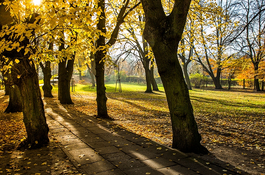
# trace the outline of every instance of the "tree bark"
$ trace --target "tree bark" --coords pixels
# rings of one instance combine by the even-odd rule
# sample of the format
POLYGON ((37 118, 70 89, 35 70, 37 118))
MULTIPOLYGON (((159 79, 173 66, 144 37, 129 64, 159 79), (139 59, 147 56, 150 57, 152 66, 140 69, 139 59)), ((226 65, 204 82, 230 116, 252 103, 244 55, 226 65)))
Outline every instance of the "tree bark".
POLYGON ((5 89, 5 95, 10 95, 11 87, 9 80, 10 81, 8 78, 8 73, 6 72, 2 72, 3 76, 3 78, 5 89))
POLYGON ((23 58, 19 64, 15 64, 12 68, 12 78, 14 82, 19 88, 22 100, 23 108, 22 107, 23 115, 23 120, 26 128, 27 134, 27 138, 24 143, 26 147, 32 148, 36 148, 45 145, 49 142, 48 133, 49 129, 46 120, 44 110, 43 102, 41 98, 41 95, 39 87, 39 82, 37 73, 35 69, 34 63, 27 58, 23 58), (23 75, 19 78, 17 78, 17 75, 23 75))
POLYGON ((173 10, 169 16, 165 16, 165 14, 160 0, 141 0, 145 12, 146 20, 144 34, 145 38, 151 46, 155 56, 158 69, 162 82, 164 86, 168 104, 172 123, 173 139, 172 147, 184 152, 199 152, 204 153, 209 152, 200 143, 201 139, 194 116, 188 90, 183 75, 181 67, 178 61, 177 54, 178 45, 184 28, 187 13, 189 8, 190 0, 176 0, 173 10))
POLYGON ((149 59, 145 57, 143 61, 144 61, 144 65, 143 63, 145 72, 146 84, 146 89, 145 93, 150 93, 154 92, 152 90, 151 78, 149 66, 150 61, 149 59))
MULTIPOLYGON (((254 90, 259 91, 261 91, 259 83, 259 80, 255 74, 254 77, 254 90)), ((254 65, 254 71, 255 73, 258 72, 259 66, 259 62, 256 62, 254 65)))
POLYGON ((14 85, 14 86, 10 88, 9 102, 8 106, 5 110, 5 111, 3 112, 8 113, 22 112, 22 102, 21 95, 19 89, 17 85, 14 85))
POLYGON ((92 87, 95 87, 95 76, 92 71, 89 65, 86 63, 86 65, 88 69, 89 74, 91 78, 92 87))
MULTIPOLYGON (((22 100, 23 119, 26 129, 27 133, 27 137, 22 146, 26 146, 32 148, 36 148, 45 145, 49 142, 48 133, 49 129, 46 121, 43 104, 39 87, 39 82, 37 73, 33 61, 29 60, 30 55, 25 53, 25 49, 24 48, 19 51, 16 49, 9 51, 6 50, 1 53, 6 57, 7 57, 13 61, 13 65, 11 71, 12 80, 19 88, 22 100), (19 59, 19 63, 15 63, 15 59, 19 59)), ((10 33, 12 34, 4 36, 5 39, 11 41, 11 42, 18 41, 20 45, 25 47, 30 45, 29 39, 25 38, 21 42, 15 37, 10 37, 15 33, 10 33)), ((10 17, 6 24, 10 23, 14 20, 8 15, 10 17)), ((33 15, 29 21, 33 23, 35 19, 33 15)), ((0 11, 0 16, 1 16, 3 11, 0 11)), ((30 49, 34 52, 33 48, 30 49)))
POLYGON ((60 62, 59 64, 59 68, 58 72, 59 76, 58 83, 58 98, 61 104, 73 104, 70 93, 70 84, 73 71, 74 60, 73 59, 71 60, 65 60, 60 62))
MULTIPOLYGON (((104 35, 100 35, 96 42, 97 48, 102 48, 97 51, 95 55, 96 73, 97 93, 97 111, 98 117, 105 118, 109 118, 107 111, 107 107, 106 102, 107 102, 106 91, 104 80, 105 65, 104 64, 106 56, 106 53, 105 37, 104 35)), ((106 33, 105 22, 106 24, 105 7, 105 0, 99 0, 98 5, 98 7, 102 10, 100 16, 99 21, 97 25, 97 29, 101 31, 101 32, 105 34, 106 33)))
POLYGON ((154 77, 154 66, 152 66, 150 70, 151 83, 153 88, 153 91, 159 91, 159 90, 158 86, 154 77))
MULTIPOLYGON (((75 55, 74 56, 73 54, 71 59, 68 59, 64 57, 60 63, 59 62, 58 71, 59 76, 58 83, 58 98, 61 104, 73 104, 70 93, 70 84, 72 76, 74 63, 75 55)), ((61 42, 61 43, 59 47, 59 51, 63 51, 65 48, 64 40, 62 37, 61 42)))
POLYGON ((51 76, 52 78, 51 71, 51 63, 50 61, 46 61, 45 64, 45 66, 41 63, 40 62, 40 66, 42 70, 44 77, 44 85, 42 87, 44 93, 44 97, 53 97, 52 92, 52 88, 53 88, 51 84, 51 76))
POLYGON ((188 90, 192 90, 192 88, 189 76, 188 71, 188 66, 187 61, 185 64, 184 62, 183 69, 185 80, 185 81, 187 85, 188 90))
POLYGON ((145 72, 146 84, 146 89, 145 93, 152 93, 151 77, 150 72, 149 66, 150 64, 150 59, 148 57, 148 49, 147 51, 148 45, 146 41, 142 35, 143 44, 143 48, 142 61, 145 72))

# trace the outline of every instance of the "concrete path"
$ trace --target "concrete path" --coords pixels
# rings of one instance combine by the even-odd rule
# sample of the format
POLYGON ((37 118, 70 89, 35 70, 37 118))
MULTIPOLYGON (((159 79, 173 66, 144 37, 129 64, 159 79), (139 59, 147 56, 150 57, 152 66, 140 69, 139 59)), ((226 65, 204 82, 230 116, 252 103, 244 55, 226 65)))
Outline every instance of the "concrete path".
POLYGON ((210 156, 207 160, 201 159, 198 155, 192 154, 185 154, 177 150, 166 147, 150 140, 125 130, 117 126, 111 121, 105 121, 75 111, 67 110, 67 104, 65 108, 53 99, 45 99, 45 109, 47 116, 47 122, 51 132, 60 143, 63 150, 78 170, 88 175, 92 174, 103 175, 161 175, 159 174, 174 175, 183 174, 187 175, 204 174, 202 175, 229 174, 246 174, 225 163, 210 156))

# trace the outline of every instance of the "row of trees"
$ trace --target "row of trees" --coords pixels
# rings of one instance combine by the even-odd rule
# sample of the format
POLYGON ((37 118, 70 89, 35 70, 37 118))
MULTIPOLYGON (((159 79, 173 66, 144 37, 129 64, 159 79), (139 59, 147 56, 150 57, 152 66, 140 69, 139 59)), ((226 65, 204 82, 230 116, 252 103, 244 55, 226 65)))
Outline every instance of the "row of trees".
POLYGON ((220 83, 221 75, 225 76, 229 79, 237 77, 240 78, 253 78, 255 82, 254 84, 255 90, 260 91, 260 86, 259 79, 265 79, 263 68, 265 59, 265 45, 264 40, 265 30, 265 17, 264 13, 265 7, 265 0, 244 0, 239 2, 232 0, 226 0, 208 1, 198 0, 193 2, 189 12, 185 29, 178 53, 180 59, 182 63, 185 76, 188 87, 191 89, 187 72, 188 65, 193 61, 201 65, 205 73, 212 78, 216 89, 221 89, 222 87, 220 83), (240 76, 244 72, 249 74, 244 77, 240 76))
MULTIPOLYGON (((105 64, 108 63, 108 50, 115 44, 118 39, 118 34, 122 25, 132 36, 133 30, 137 30, 133 25, 130 29, 125 24, 133 23, 138 19, 145 19, 145 30, 141 31, 153 52, 157 67, 165 89, 172 122, 173 136, 173 147, 186 152, 208 152, 205 148, 201 146, 200 142, 201 138, 195 121, 192 107, 190 102, 188 90, 184 79, 182 75, 182 70, 177 58, 178 45, 185 25, 186 17, 190 4, 190 0, 178 0, 170 4, 170 11, 166 13, 160 0, 142 0, 139 2, 134 0, 112 1, 99 0, 95 1, 44 1, 40 7, 36 7, 30 2, 26 0, 18 1, 9 1, 5 2, 1 0, 1 8, 6 10, 1 10, 1 18, 8 19, 5 21, 1 21, 1 58, 2 72, 10 75, 11 82, 18 87, 22 101, 22 108, 27 134, 27 138, 24 143, 33 147, 38 147, 49 142, 47 125, 35 65, 39 63, 45 75, 43 91, 50 91, 51 87, 49 82, 50 78, 50 66, 51 62, 58 62, 59 71, 59 85, 58 98, 62 104, 72 103, 70 92, 70 80, 73 70, 75 58, 80 55, 84 55, 91 60, 89 62, 95 62, 95 71, 97 87, 97 106, 98 110, 97 115, 102 118, 108 118, 106 103, 107 99, 105 91, 104 78, 104 74, 105 64)), ((145 53, 143 57, 145 64, 149 66, 149 61, 145 53)), ((51 96, 51 93, 43 93, 47 96, 51 96)), ((146 52, 145 43, 142 51, 146 52)))
POLYGON ((27 0, 1 2, 1 21, 0 48, 2 73, 15 88, 10 88, 10 102, 17 98, 16 102, 22 101, 21 107, 28 136, 25 142, 32 147, 37 147, 48 143, 48 131, 41 94, 39 88, 36 65, 40 65, 44 75, 44 84, 43 88, 45 97, 52 97, 51 88, 51 63, 55 61, 58 65, 58 98, 61 104, 72 104, 70 93, 70 82, 74 65, 81 67, 85 65, 95 77, 97 86, 97 116, 103 118, 109 118, 106 104, 107 100, 104 81, 105 66, 113 63, 110 58, 111 53, 117 51, 117 58, 114 62, 117 67, 120 61, 132 55, 138 57, 144 68, 147 82, 147 93, 158 89, 153 77, 153 69, 155 62, 164 87, 171 116, 173 134, 173 147, 186 152, 208 152, 200 143, 201 138, 198 130, 189 96, 188 88, 191 88, 188 77, 188 66, 193 60, 199 63, 214 81, 216 88, 222 88, 220 81, 221 72, 227 69, 232 70, 236 68, 235 60, 244 57, 250 59, 254 67, 255 86, 258 91, 258 72, 260 63, 264 61, 263 52, 264 42, 261 38, 264 36, 263 1, 247 0, 241 3, 220 0, 215 2, 193 0, 188 14, 190 0, 161 1, 157 0, 144 0, 138 1, 134 0, 112 1, 99 0, 95 1, 55 1, 45 1, 40 6, 36 6, 27 0), (247 13, 241 13, 243 8, 247 13), (186 81, 183 76, 184 71, 186 81), (239 48, 238 52, 234 51, 239 48))

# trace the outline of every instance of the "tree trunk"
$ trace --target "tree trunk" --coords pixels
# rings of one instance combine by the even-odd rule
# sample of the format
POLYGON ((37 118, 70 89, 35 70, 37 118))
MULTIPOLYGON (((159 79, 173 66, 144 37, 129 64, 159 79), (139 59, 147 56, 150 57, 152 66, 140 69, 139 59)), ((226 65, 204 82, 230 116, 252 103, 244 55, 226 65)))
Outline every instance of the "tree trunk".
POLYGON ((141 0, 144 9, 146 20, 144 33, 144 37, 151 46, 155 56, 158 69, 165 91, 171 118, 173 134, 173 140, 172 147, 184 152, 199 152, 206 153, 207 151, 200 143, 201 139, 193 113, 193 109, 190 101, 189 92, 183 76, 182 69, 178 61, 177 55, 178 45, 185 25, 186 17, 189 8, 190 0, 176 0, 171 14, 167 17, 165 14, 160 0, 141 0))
POLYGON ((187 85, 188 90, 192 90, 192 88, 189 76, 188 71, 188 66, 187 61, 185 64, 184 62, 183 69, 185 80, 185 81, 187 85))
POLYGON ((157 61, 158 70, 165 89, 168 104, 172 123, 173 135, 173 142, 172 147, 180 150, 184 152, 205 152, 205 150, 200 144, 201 137, 198 131, 197 125, 193 113, 193 109, 190 100, 188 89, 185 82, 183 75, 182 70, 180 66, 176 55, 174 51, 167 48, 165 44, 161 43, 157 46, 155 46, 153 50, 157 61), (165 59, 165 57, 169 58, 171 59, 165 59))
POLYGON ((5 89, 5 95, 10 95, 11 87, 9 80, 10 81, 8 78, 8 73, 7 72, 5 73, 1 73, 3 74, 3 78, 5 89))
POLYGON ((147 59, 149 58, 146 58, 142 61, 146 62, 144 64, 145 75, 146 81, 146 87, 147 85, 145 93, 152 93, 151 79, 149 67, 149 62, 151 62, 147 59))
POLYGON ((146 89, 145 93, 152 93, 151 79, 149 66, 150 64, 150 59, 148 57, 148 45, 146 41, 142 35, 143 45, 143 50, 142 61, 145 72, 146 84, 146 89))
POLYGON ((40 93, 38 76, 36 72, 35 67, 33 62, 28 60, 28 58, 24 58, 20 63, 13 66, 12 69, 12 76, 14 83, 18 85, 20 92, 22 100, 23 108, 22 107, 23 115, 23 120, 26 128, 27 134, 27 138, 24 142, 23 146, 31 148, 37 148, 47 144, 49 142, 48 133, 49 128, 48 127, 45 116, 43 102, 41 98, 41 93, 40 93), (22 75, 18 80, 17 75, 22 75))
MULTIPOLYGON (((106 35, 100 35, 96 42, 97 48, 102 48, 98 50, 97 51, 95 55, 96 74, 97 92, 97 113, 98 117, 105 118, 109 118, 107 111, 107 107, 106 102, 107 102, 106 91, 104 80, 105 65, 104 64, 106 56, 105 36, 106 35)), ((101 31, 101 32, 105 34, 106 33, 105 22, 106 24, 105 7, 105 0, 99 0, 98 3, 98 7, 102 10, 100 16, 99 21, 97 25, 97 29, 101 31)))
POLYGON ((150 70, 150 74, 151 82, 153 89, 153 91, 159 91, 159 90, 158 86, 154 77, 154 66, 152 66, 150 70))
MULTIPOLYGON (((70 84, 72 76, 74 63, 75 55, 72 55, 72 59, 62 58, 62 61, 59 63, 58 70, 59 77, 58 82, 58 98, 61 104, 73 104, 70 93, 70 84)), ((62 32, 62 34, 61 43, 59 47, 59 51, 63 51, 65 49, 64 32, 62 32)))
POLYGON ((221 86, 220 78, 216 77, 214 77, 213 79, 212 77, 215 87, 215 89, 222 89, 222 84, 221 86))
POLYGON ((74 60, 69 60, 65 61, 66 60, 59 62, 59 68, 58 72, 59 76, 58 83, 58 98, 61 104, 73 104, 72 99, 71 101, 70 88, 70 84, 73 70, 74 60))
MULTIPOLYGON (((2 54, 12 60, 13 64, 11 70, 11 74, 13 82, 18 86, 20 91, 22 102, 23 120, 26 128, 27 134, 27 139, 23 142, 25 147, 36 148, 45 145, 49 142, 48 133, 49 129, 46 121, 43 104, 40 91, 39 84, 38 76, 36 71, 35 66, 32 60, 28 60, 30 55, 25 53, 25 49, 19 50, 15 49, 10 51, 8 50, 3 51, 2 54), (19 60, 18 65, 15 61, 15 58, 19 60)), ((30 40, 26 38, 22 41, 18 41, 21 46, 25 47, 30 45, 30 40)), ((15 41, 15 37, 10 38, 8 35, 4 37, 13 43, 15 41)), ((10 14, 6 15, 10 17, 6 24, 11 23, 13 20, 10 14)), ((33 15, 30 21, 34 21, 34 15, 33 15)), ((3 11, 0 11, 2 15, 3 11)), ((15 33, 11 33, 12 36, 15 33)), ((32 48, 33 52, 35 50, 32 48)))
POLYGON ((105 118, 109 118, 107 111, 106 101, 107 102, 106 92, 105 92, 106 90, 104 82, 104 62, 100 60, 104 59, 105 55, 106 54, 102 52, 104 51, 97 51, 96 56, 96 77, 97 87, 96 85, 97 91, 97 113, 98 117, 105 118))
POLYGON ((95 76, 92 71, 92 70, 88 64, 89 63, 86 63, 88 70, 89 74, 91 78, 92 87, 95 87, 95 76))
MULTIPOLYGON (((254 90, 258 91, 262 90, 260 89, 259 80, 255 74, 254 79, 254 90)), ((256 62, 254 65, 254 71, 255 73, 258 72, 259 64, 259 62, 256 62)))
POLYGON ((14 86, 10 88, 9 103, 7 109, 6 107, 5 113, 9 113, 22 112, 22 102, 21 95, 19 89, 17 85, 14 85, 14 86))
POLYGON ((45 68, 44 66, 41 62, 40 64, 40 68, 41 66, 44 77, 44 85, 42 87, 44 93, 44 97, 53 97, 52 92, 52 88, 53 88, 51 84, 51 76, 52 78, 51 71, 51 63, 50 61, 46 61, 45 64, 45 68))

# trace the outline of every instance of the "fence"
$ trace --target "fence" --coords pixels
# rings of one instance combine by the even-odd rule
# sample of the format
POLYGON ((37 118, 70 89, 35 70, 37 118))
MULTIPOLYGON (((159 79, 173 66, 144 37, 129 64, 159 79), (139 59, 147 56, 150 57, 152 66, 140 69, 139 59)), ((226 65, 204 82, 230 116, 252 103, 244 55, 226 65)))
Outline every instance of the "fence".
MULTIPOLYGON (((230 79, 223 79, 225 80, 221 80, 221 84, 223 88, 229 88, 227 89, 234 88, 250 89, 254 89, 254 80, 248 79, 234 79, 228 80, 230 79)), ((200 88, 207 87, 214 87, 214 83, 213 80, 209 79, 205 80, 206 79, 203 79, 199 81, 199 85, 197 81, 196 86, 196 87, 200 88)), ((264 80, 260 80, 262 81, 259 81, 260 88, 263 92, 264 88, 264 84, 265 84, 264 80)), ((193 84, 192 82, 192 86, 195 86, 194 82, 193 84)))

